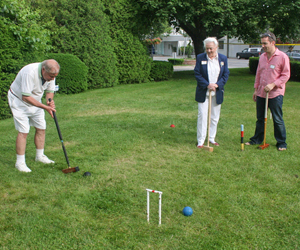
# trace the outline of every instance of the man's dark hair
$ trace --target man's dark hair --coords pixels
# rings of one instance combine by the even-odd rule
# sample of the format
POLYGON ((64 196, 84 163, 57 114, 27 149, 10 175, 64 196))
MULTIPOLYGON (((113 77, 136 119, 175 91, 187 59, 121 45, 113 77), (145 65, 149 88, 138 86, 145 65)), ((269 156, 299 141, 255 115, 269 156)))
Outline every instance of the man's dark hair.
POLYGON ((276 36, 272 33, 268 32, 270 33, 265 33, 261 35, 261 38, 266 38, 267 37, 268 38, 270 42, 275 41, 276 43, 276 36))

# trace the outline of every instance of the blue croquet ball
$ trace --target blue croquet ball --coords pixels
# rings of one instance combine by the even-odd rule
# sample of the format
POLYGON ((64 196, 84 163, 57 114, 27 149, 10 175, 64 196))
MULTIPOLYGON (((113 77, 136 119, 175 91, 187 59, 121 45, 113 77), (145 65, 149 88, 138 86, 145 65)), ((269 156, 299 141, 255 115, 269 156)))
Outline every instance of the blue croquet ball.
POLYGON ((192 208, 187 206, 187 207, 184 208, 182 212, 185 216, 190 216, 194 213, 193 212, 192 208))

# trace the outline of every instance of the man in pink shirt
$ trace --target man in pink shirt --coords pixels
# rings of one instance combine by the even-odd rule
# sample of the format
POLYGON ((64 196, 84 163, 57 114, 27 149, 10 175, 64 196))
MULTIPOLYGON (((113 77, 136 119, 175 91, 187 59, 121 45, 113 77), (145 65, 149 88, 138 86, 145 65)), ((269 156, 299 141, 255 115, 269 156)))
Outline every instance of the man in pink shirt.
POLYGON ((285 85, 290 77, 290 65, 288 56, 279 50, 275 45, 276 38, 274 34, 270 33, 266 33, 261 36, 261 41, 264 52, 260 57, 255 79, 253 99, 256 103, 257 119, 255 133, 246 144, 247 145, 262 144, 264 137, 264 117, 266 92, 269 92, 268 106, 272 113, 274 126, 274 136, 277 142, 276 146, 279 151, 286 150, 287 146, 286 141, 286 131, 283 116, 282 107, 285 90, 285 85))

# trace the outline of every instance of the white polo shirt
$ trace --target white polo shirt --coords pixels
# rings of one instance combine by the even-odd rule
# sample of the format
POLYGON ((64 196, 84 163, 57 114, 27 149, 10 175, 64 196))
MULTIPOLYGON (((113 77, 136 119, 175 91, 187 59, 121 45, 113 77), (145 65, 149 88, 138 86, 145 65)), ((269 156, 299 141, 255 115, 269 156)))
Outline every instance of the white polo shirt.
MULTIPOLYGON (((208 62, 207 68, 208 72, 208 79, 209 83, 217 83, 220 72, 220 67, 218 58, 218 54, 215 58, 211 59, 207 56, 208 62)), ((213 92, 212 90, 212 96, 216 95, 215 94, 214 90, 213 92)), ((209 94, 209 89, 207 92, 207 97, 209 94)))
POLYGON ((42 96, 43 98, 44 91, 54 93, 55 89, 55 79, 50 81, 45 81, 43 85, 42 82, 42 75, 41 70, 42 68, 41 63, 34 63, 27 65, 22 68, 17 75, 14 81, 11 85, 10 88, 14 95, 16 95, 21 101, 22 99, 22 95, 27 96, 31 96, 38 101, 41 102, 42 96))

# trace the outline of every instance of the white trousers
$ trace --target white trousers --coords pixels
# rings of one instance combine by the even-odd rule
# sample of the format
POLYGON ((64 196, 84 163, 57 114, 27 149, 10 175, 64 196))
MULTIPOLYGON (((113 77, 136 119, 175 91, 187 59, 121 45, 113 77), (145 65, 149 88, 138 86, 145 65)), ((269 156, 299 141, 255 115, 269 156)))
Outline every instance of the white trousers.
MULTIPOLYGON (((203 145, 205 141, 207 133, 208 117, 208 108, 209 98, 207 95, 205 102, 203 103, 198 103, 198 110, 197 131, 197 137, 198 145, 203 145)), ((220 115, 221 108, 221 104, 218 105, 216 102, 216 96, 214 95, 211 100, 212 100, 211 107, 211 120, 209 134, 209 138, 208 138, 210 142, 215 142, 215 139, 217 131, 217 127, 220 115)))

